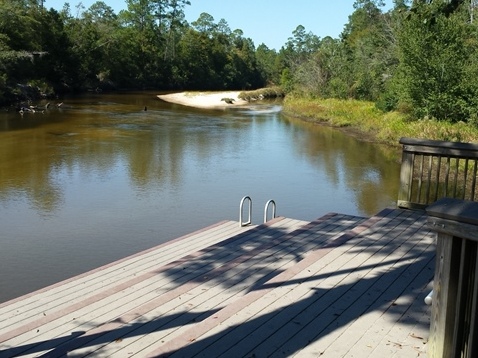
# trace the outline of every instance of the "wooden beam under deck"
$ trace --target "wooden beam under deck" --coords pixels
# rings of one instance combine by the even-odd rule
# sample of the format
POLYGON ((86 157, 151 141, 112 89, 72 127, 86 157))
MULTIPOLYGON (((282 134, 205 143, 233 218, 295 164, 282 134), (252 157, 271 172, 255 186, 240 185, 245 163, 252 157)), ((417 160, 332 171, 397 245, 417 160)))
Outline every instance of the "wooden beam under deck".
POLYGON ((386 209, 370 219, 332 213, 311 222, 278 217, 267 224, 252 227, 240 228, 237 222, 225 221, 165 244, 0 305, 0 357, 65 357, 167 357, 219 356, 238 357, 294 356, 307 357, 426 357, 429 322, 429 307, 422 301, 431 288, 434 270, 434 234, 429 231, 424 213, 399 209, 386 209))

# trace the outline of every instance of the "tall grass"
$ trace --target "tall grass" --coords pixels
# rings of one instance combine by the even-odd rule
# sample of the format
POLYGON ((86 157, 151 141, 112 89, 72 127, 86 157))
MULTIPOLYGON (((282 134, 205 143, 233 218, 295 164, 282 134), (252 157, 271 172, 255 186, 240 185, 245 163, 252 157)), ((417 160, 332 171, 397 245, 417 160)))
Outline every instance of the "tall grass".
POLYGON ((364 133, 369 137, 373 137, 376 141, 396 146, 400 138, 405 137, 466 142, 478 142, 478 127, 463 122, 453 123, 430 120, 410 120, 408 115, 397 112, 383 112, 377 109, 373 102, 369 102, 353 100, 307 98, 293 95, 289 95, 284 99, 283 110, 285 114, 304 119, 308 121, 323 123, 337 127, 352 127, 356 130, 364 133))

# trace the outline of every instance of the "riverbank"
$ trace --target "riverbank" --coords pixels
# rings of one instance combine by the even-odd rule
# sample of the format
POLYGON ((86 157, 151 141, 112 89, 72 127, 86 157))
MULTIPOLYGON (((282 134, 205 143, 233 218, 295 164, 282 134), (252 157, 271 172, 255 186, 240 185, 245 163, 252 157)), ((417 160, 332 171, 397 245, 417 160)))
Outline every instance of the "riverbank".
POLYGON ((397 112, 384 112, 376 108, 374 102, 369 102, 353 100, 325 99, 317 99, 289 96, 285 98, 283 105, 283 113, 310 122, 336 127, 350 134, 366 140, 399 147, 399 138, 408 137, 463 142, 478 142, 478 127, 463 122, 453 123, 443 121, 427 120, 412 120, 405 114, 397 112))
POLYGON ((197 108, 214 109, 222 109, 233 106, 248 105, 247 101, 239 98, 240 91, 221 91, 219 92, 183 92, 160 95, 156 96, 160 99, 166 102, 178 104, 197 108))
MULTIPOLYGON (((431 120, 410 120, 406 114, 395 112, 383 112, 375 107, 373 102, 333 99, 314 99, 287 95, 283 103, 283 113, 306 121, 338 128, 352 136, 359 137, 363 140, 395 146, 399 146, 400 137, 409 137, 461 142, 478 142, 478 127, 462 122, 454 123, 431 120)), ((181 92, 157 96, 164 101, 197 108, 216 109, 222 109, 233 106, 246 105, 250 102, 240 98, 241 91, 222 91, 218 92, 181 92)))

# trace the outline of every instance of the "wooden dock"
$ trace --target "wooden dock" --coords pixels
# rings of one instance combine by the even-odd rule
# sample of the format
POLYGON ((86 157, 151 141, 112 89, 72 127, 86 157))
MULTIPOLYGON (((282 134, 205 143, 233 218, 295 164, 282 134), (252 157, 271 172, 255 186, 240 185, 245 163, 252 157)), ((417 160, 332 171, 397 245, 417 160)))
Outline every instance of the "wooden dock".
POLYGON ((279 217, 259 226, 240 227, 237 222, 225 221, 159 246, 0 305, 0 357, 270 357, 426 357, 430 314, 430 307, 424 304, 424 298, 431 289, 435 261, 435 234, 428 229, 424 212, 399 209, 386 209, 371 218, 365 218, 332 213, 311 222, 279 217))

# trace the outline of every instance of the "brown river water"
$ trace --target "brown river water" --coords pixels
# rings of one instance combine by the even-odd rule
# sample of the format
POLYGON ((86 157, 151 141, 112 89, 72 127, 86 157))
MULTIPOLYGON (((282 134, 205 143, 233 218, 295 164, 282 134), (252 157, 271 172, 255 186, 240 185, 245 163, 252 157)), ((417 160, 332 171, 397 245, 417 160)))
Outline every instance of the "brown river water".
POLYGON ((19 114, 13 111, 0 113, 0 303, 223 220, 239 220, 239 202, 246 194, 253 199, 253 224, 262 223, 265 203, 271 198, 277 203, 277 215, 306 220, 312 220, 330 212, 369 216, 396 202, 399 179, 398 152, 348 136, 337 130, 289 118, 282 114, 280 103, 263 103, 223 110, 202 110, 161 102, 152 91, 116 94, 92 94, 55 101, 45 112, 19 114), (61 101, 63 105, 58 109, 54 104, 61 101))

